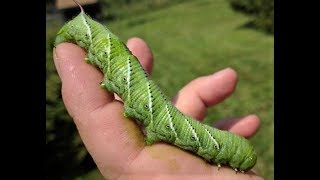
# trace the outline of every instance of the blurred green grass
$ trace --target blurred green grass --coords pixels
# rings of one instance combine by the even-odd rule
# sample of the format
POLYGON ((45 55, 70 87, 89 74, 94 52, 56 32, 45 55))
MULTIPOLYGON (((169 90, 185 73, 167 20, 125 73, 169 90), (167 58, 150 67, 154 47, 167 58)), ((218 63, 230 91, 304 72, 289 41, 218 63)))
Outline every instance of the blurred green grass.
MULTIPOLYGON (((223 102, 209 109, 205 123, 211 124, 215 121, 227 117, 242 116, 250 114, 257 114, 261 119, 261 126, 258 132, 251 140, 258 154, 258 160, 255 171, 266 179, 274 179, 274 143, 273 78, 273 65, 274 61, 273 54, 274 37, 252 29, 242 27, 251 19, 233 11, 226 0, 205 0, 186 2, 158 10, 137 15, 110 22, 103 23, 125 42, 130 37, 137 36, 143 38, 149 45, 153 51, 155 60, 152 76, 166 94, 171 97, 188 82, 197 77, 213 73, 230 66, 237 71, 239 77, 237 89, 233 95, 223 102)), ((56 24, 47 29, 47 40, 51 41, 60 26, 56 24)), ((94 171, 78 179, 102 179, 98 171, 94 171)), ((47 47, 47 66, 52 66, 52 48, 48 42, 47 47)))

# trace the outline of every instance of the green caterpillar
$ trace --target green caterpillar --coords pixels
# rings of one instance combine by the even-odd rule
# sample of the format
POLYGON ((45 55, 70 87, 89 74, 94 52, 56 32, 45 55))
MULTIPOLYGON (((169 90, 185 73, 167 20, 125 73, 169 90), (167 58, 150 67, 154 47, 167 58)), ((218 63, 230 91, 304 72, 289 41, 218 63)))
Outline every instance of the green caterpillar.
POLYGON ((222 163, 228 165, 236 171, 244 172, 249 170, 255 165, 257 158, 254 148, 250 145, 249 141, 242 137, 229 132, 216 129, 201 123, 182 113, 170 102, 155 83, 146 73, 137 59, 130 51, 122 41, 107 28, 95 21, 85 14, 82 7, 76 2, 81 7, 81 13, 64 25, 58 33, 55 41, 55 45, 64 42, 71 42, 76 44, 88 51, 85 61, 96 66, 104 73, 104 78, 100 86, 120 96, 124 102, 124 116, 134 119, 144 125, 146 133, 145 140, 148 146, 160 141, 169 143, 196 154, 202 157, 209 162, 217 164, 220 167, 222 163))

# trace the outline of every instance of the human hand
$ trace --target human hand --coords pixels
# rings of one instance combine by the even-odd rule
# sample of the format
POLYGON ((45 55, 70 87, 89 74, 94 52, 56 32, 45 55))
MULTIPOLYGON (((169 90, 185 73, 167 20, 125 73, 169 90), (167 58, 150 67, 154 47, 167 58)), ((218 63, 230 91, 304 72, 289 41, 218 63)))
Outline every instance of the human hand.
MULTIPOLYGON (((63 43, 54 48, 54 59, 57 70, 62 82, 62 94, 65 105, 70 115, 73 119, 76 125, 82 140, 88 151, 93 158, 103 176, 107 179, 148 179, 152 178, 165 179, 235 179, 239 180, 244 179, 263 179, 251 171, 244 173, 237 173, 229 167, 223 167, 219 168, 214 165, 210 165, 200 157, 192 154, 177 147, 164 143, 156 143, 150 146, 146 146, 144 142, 144 137, 140 128, 136 125, 134 121, 126 119, 123 115, 123 104, 119 98, 112 93, 108 92, 100 87, 99 84, 102 80, 103 74, 91 65, 84 62, 86 51, 73 44, 67 43, 63 43)), ((172 101, 180 111, 202 122, 208 108, 220 102, 233 93, 236 86, 237 76, 234 70, 228 68, 208 76, 200 77, 192 81, 179 91, 178 94, 172 101)), ((260 124, 258 117, 254 115, 249 116, 219 121, 215 126, 216 128, 227 130, 245 137, 249 137, 255 134, 260 124)), ((132 52, 139 60, 146 71, 151 74, 153 63, 153 59, 151 51, 143 40, 137 38, 133 38, 128 41, 127 45, 132 52)))

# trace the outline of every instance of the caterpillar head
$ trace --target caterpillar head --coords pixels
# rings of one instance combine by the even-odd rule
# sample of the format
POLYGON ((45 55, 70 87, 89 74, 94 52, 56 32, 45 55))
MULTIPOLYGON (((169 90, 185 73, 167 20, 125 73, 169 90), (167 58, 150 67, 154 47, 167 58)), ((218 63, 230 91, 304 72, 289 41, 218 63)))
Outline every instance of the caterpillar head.
POLYGON ((90 35, 91 35, 90 31, 90 27, 88 23, 89 17, 82 11, 81 13, 71 20, 64 25, 59 31, 56 37, 54 45, 56 46, 57 45, 63 42, 69 42, 78 44, 81 47, 87 49, 88 46, 89 48, 90 42, 90 35))
POLYGON ((54 45, 55 46, 63 42, 68 42, 75 43, 82 47, 86 49, 89 47, 91 39, 91 28, 89 24, 88 25, 88 20, 90 20, 90 17, 86 15, 81 5, 75 0, 73 0, 79 7, 81 11, 81 13, 65 24, 59 31, 56 37, 54 45))

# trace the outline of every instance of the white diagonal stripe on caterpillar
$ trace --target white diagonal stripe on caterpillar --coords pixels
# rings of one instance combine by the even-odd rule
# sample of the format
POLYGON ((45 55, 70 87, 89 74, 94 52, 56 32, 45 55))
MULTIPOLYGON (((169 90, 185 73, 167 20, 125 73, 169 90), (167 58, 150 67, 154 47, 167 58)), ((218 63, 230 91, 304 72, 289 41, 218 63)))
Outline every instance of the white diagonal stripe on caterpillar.
POLYGON ((166 110, 168 114, 169 123, 170 127, 173 131, 175 135, 176 138, 178 138, 177 134, 173 126, 173 124, 170 112, 167 104, 165 105, 166 109, 166 110))
MULTIPOLYGON (((130 88, 131 90, 130 86, 131 72, 131 61, 129 56, 127 59, 128 62, 127 67, 128 68, 127 71, 127 92, 128 90, 127 95, 127 100, 130 101, 130 88)), ((110 52, 109 55, 110 57, 110 52)))
POLYGON ((110 73, 111 61, 110 63, 111 57, 111 43, 110 34, 109 33, 107 34, 108 46, 106 51, 108 55, 107 58, 108 65, 107 72, 110 73))
POLYGON ((199 145, 200 148, 201 145, 199 139, 191 124, 189 122, 187 118, 184 118, 184 119, 186 122, 191 131, 194 138, 195 138, 199 145))
POLYGON ((202 126, 206 132, 207 132, 209 136, 216 146, 218 150, 220 149, 219 145, 215 139, 215 137, 214 139, 210 132, 205 128, 207 127, 202 126))
POLYGON ((148 91, 149 105, 148 103, 150 113, 151 115, 151 121, 153 121, 153 117, 152 102, 152 97, 150 83, 151 82, 147 81, 147 87, 148 85, 147 89, 148 87, 148 91))
POLYGON ((91 30, 84 16, 85 15, 80 16, 82 17, 83 22, 87 29, 87 33, 89 37, 91 44, 92 42, 92 35, 91 30))

